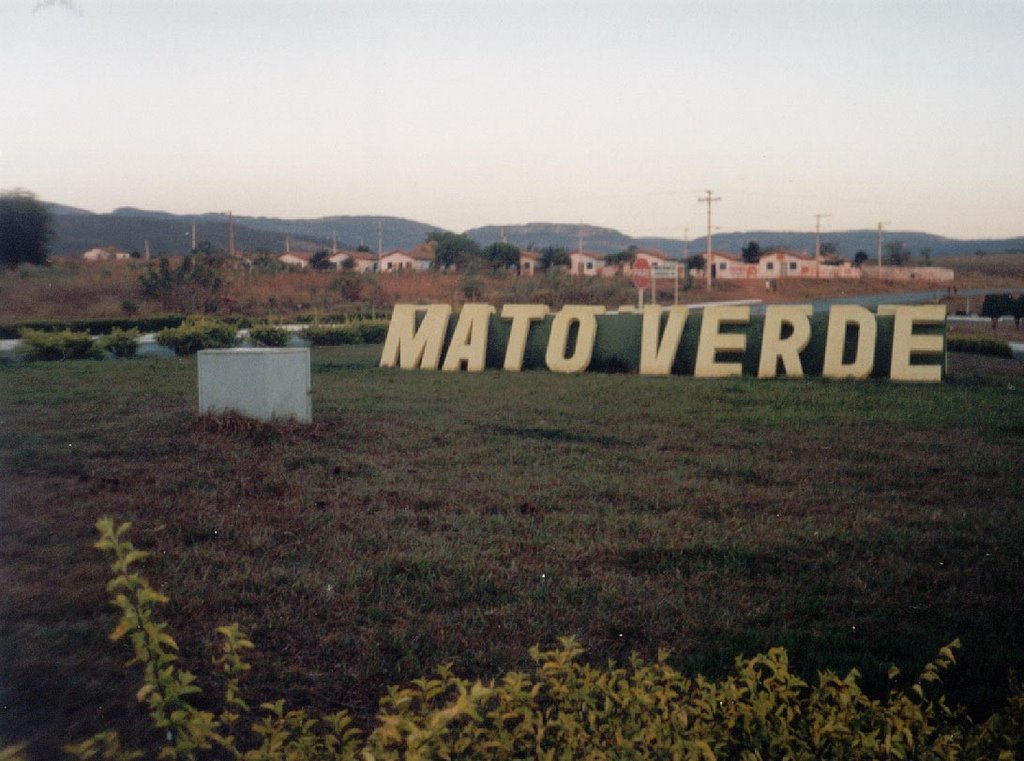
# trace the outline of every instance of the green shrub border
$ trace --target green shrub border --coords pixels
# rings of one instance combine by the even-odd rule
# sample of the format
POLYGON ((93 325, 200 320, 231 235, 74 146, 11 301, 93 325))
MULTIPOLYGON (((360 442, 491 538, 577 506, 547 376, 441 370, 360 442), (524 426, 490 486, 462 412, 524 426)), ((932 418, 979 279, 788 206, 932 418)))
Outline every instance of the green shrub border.
POLYGON ((961 337, 952 336, 947 338, 947 351, 952 352, 972 353, 1012 359, 1013 355, 1012 349, 1006 341, 994 338, 965 336, 961 337))
POLYGON ((16 350, 26 359, 33 361, 56 361, 74 359, 100 359, 103 355, 103 348, 95 342, 89 333, 66 330, 55 332, 48 332, 24 328, 19 333, 22 343, 16 350))

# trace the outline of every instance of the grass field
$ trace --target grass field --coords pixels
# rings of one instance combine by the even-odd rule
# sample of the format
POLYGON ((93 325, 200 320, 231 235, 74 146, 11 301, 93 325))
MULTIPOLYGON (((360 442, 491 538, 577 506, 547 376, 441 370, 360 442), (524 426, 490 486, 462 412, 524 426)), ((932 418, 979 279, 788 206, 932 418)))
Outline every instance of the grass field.
POLYGON ((347 707, 366 723, 387 685, 411 679, 448 660, 464 675, 484 677, 528 665, 527 647, 574 633, 596 661, 672 648, 672 662, 690 672, 720 674, 735 656, 782 644, 805 675, 825 666, 860 669, 869 688, 884 691, 886 669, 894 662, 909 675, 955 636, 963 638, 963 659, 948 682, 953 696, 980 714, 1002 702, 1011 669, 1024 674, 1024 486, 1020 464, 1024 427, 1022 362, 955 355, 943 385, 735 380, 489 372, 476 376, 377 370, 378 346, 313 350, 314 424, 306 428, 197 418, 194 359, 0 365, 0 741, 32 740, 34 756, 47 759, 60 744, 113 724, 135 741, 144 727, 126 652, 106 641, 116 615, 105 603, 106 558, 91 548, 97 516, 134 521, 133 540, 154 553, 145 570, 158 588, 173 597, 167 612, 187 665, 211 688, 212 627, 237 620, 258 645, 246 694, 320 708, 347 707))

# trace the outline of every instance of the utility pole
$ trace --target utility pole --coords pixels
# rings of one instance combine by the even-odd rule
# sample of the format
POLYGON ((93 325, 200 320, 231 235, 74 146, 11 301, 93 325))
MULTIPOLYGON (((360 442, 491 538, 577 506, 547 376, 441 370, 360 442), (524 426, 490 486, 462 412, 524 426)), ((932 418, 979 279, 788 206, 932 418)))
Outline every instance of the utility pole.
POLYGON ((816 222, 815 245, 815 276, 816 278, 820 277, 820 222, 823 217, 829 217, 832 215, 828 213, 815 213, 816 222))
POLYGON ((144 243, 144 256, 145 260, 149 260, 151 258, 150 245, 149 240, 145 238, 144 243))
POLYGON ((229 211, 228 214, 229 227, 228 246, 228 255, 232 257, 236 257, 235 244, 234 224, 233 219, 233 212, 229 211))
POLYGON ((332 231, 332 256, 337 254, 337 248, 336 231, 332 231))
POLYGON ((377 220, 377 234, 378 238, 377 253, 378 260, 377 261, 377 270, 379 273, 382 269, 382 224, 381 220, 377 220))
POLYGON ((285 245, 286 253, 290 253, 290 237, 286 235, 285 245))
POLYGON ((582 256, 583 252, 583 242, 584 234, 582 226, 578 231, 578 251, 582 256))
POLYGON ((500 232, 500 242, 503 244, 507 244, 507 240, 505 232, 505 227, 501 225, 500 232))
POLYGON ((707 204, 707 242, 705 266, 706 282, 708 291, 712 288, 712 255, 711 238, 712 234, 711 213, 711 204, 722 199, 719 197, 713 197, 711 190, 706 190, 704 197, 698 198, 698 202, 707 204))
POLYGON ((196 223, 193 222, 191 228, 191 247, 190 251, 195 251, 197 243, 196 240, 196 223))
POLYGON ((882 271, 882 240, 883 226, 891 223, 888 222, 878 222, 877 227, 877 253, 878 271, 879 277, 881 277, 882 271))

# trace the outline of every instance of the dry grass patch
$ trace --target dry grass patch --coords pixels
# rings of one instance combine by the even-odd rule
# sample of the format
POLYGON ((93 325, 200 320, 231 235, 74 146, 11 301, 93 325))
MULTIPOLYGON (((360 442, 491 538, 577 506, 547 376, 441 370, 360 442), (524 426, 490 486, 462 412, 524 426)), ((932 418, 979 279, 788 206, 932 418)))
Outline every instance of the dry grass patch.
POLYGON ((596 661, 672 648, 672 663, 690 672, 722 674, 735 656, 782 644, 807 674, 820 667, 861 669, 868 689, 881 690, 892 662, 909 674, 955 635, 964 640, 963 663, 950 679, 953 696, 981 712, 1001 704, 1010 668, 1024 669, 1024 495, 1018 467, 1024 416, 1016 376, 988 376, 984 358, 951 358, 951 381, 938 386, 812 381, 703 381, 687 378, 487 372, 476 376, 378 370, 376 347, 353 346, 314 351, 314 426, 273 426, 195 416, 195 363, 190 359, 1 367, 0 634, 0 735, 37 741, 37 754, 106 725, 138 734, 120 654, 105 641, 115 615, 104 605, 105 560, 91 549, 93 523, 103 513, 134 521, 135 543, 155 553, 147 573, 177 603, 168 613, 190 668, 207 680, 213 626, 237 620, 259 646, 248 695, 279 696, 313 708, 347 707, 366 724, 387 685, 407 681, 448 660, 469 678, 529 666, 526 647, 575 634, 596 661))

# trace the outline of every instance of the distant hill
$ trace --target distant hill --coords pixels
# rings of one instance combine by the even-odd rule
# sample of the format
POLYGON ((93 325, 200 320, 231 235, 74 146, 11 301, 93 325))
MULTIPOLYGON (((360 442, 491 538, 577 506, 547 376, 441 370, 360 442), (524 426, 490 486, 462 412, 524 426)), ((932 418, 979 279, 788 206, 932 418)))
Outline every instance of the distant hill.
MULTIPOLYGON (((147 239, 153 254, 184 254, 190 249, 192 224, 196 224, 197 242, 208 241, 215 247, 226 250, 228 243, 228 223, 226 215, 217 213, 183 215, 125 207, 103 215, 57 204, 47 204, 53 216, 55 233, 51 246, 52 254, 58 256, 76 256, 93 247, 112 245, 126 251, 143 251, 147 239)), ((424 241, 427 235, 439 227, 400 218, 381 216, 339 216, 294 220, 236 215, 234 219, 236 249, 247 252, 262 250, 278 253, 284 251, 286 236, 293 250, 310 252, 331 246, 332 233, 336 235, 339 248, 353 248, 363 242, 375 250, 377 245, 377 226, 380 221, 384 249, 410 248, 424 241)))
MULTIPOLYGON (((51 251, 58 256, 79 255, 92 247, 112 245, 126 251, 142 251, 148 238, 152 253, 181 254, 189 250, 193 222, 197 228, 197 241, 208 241, 215 247, 226 250, 228 241, 227 216, 218 212, 187 215, 125 207, 103 214, 52 203, 47 205, 55 220, 55 234, 51 251)), ((414 220, 383 216, 333 216, 310 219, 288 219, 235 215, 236 247, 242 251, 284 252, 286 236, 293 250, 310 252, 330 246, 332 234, 336 235, 339 247, 354 248, 362 243, 376 251, 378 222, 381 226, 383 250, 408 249, 422 242, 430 232, 443 228, 414 220)), ((615 253, 632 245, 663 250, 671 256, 682 257, 685 248, 691 254, 705 251, 705 240, 697 237, 686 246, 682 240, 660 237, 632 237, 614 229, 575 223, 533 223, 503 226, 492 225, 471 229, 465 233, 484 246, 501 239, 502 229, 508 242, 522 248, 556 245, 572 250, 579 247, 579 234, 582 226, 584 249, 604 253, 615 253)), ((919 232, 886 230, 884 241, 901 240, 916 257, 927 248, 933 257, 1024 250, 1024 237, 1006 239, 958 240, 919 232)), ((778 247, 813 252, 815 234, 806 232, 749 231, 714 235, 712 242, 714 250, 737 253, 752 239, 764 249, 778 247)), ((873 257, 876 253, 876 233, 873 229, 823 233, 821 239, 835 244, 844 258, 852 258, 859 249, 873 257)))
MULTIPOLYGON (((643 248, 659 249, 677 258, 682 257, 686 248, 690 254, 706 251, 706 239, 702 237, 690 240, 687 247, 682 240, 660 237, 631 237, 612 229, 576 224, 530 223, 521 225, 489 226, 471 229, 466 233, 483 246, 500 239, 502 228, 508 242, 521 248, 532 245, 537 248, 553 245, 575 250, 579 247, 579 231, 584 230, 583 245, 586 250, 602 253, 614 253, 633 245, 643 248)), ((978 250, 988 253, 1007 251, 1024 251, 1024 238, 973 240, 957 240, 921 232, 885 230, 882 242, 900 240, 916 255, 929 248, 932 257, 975 254, 978 250)), ((779 247, 812 253, 814 249, 814 232, 749 231, 740 233, 719 233, 712 237, 713 250, 738 254, 752 240, 757 241, 762 249, 779 247)), ((873 229, 823 233, 820 241, 833 243, 838 247, 840 256, 850 259, 861 249, 873 257, 877 250, 877 233, 873 229)))

